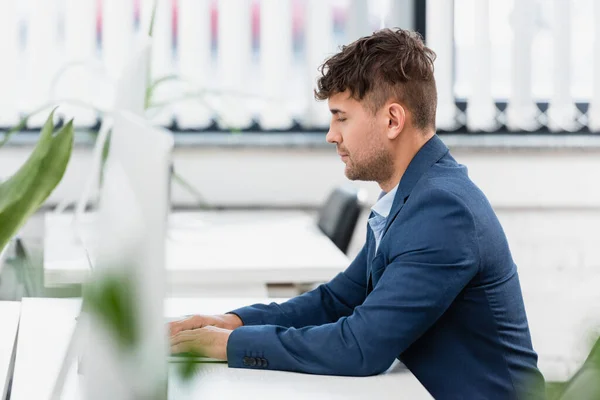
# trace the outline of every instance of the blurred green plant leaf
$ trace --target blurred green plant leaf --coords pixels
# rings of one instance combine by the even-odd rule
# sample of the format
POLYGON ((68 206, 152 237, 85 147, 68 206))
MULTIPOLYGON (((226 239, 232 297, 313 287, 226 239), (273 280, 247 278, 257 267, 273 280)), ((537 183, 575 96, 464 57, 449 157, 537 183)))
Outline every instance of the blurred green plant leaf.
POLYGON ((600 338, 598 338, 592 348, 586 360, 583 365, 568 382, 567 382, 555 393, 549 393, 548 399, 575 400, 600 399, 600 338))
POLYGON ((57 134, 53 135, 54 126, 53 121, 54 111, 52 111, 41 131, 39 139, 33 151, 27 160, 15 174, 0 184, 0 249, 1 251, 28 219, 43 203, 62 179, 70 158, 72 150, 74 129, 72 120, 67 123, 57 134))
POLYGON ((152 9, 151 17, 149 27, 148 36, 151 37, 153 36, 153 32, 156 14, 158 0, 154 0, 153 2, 152 9))
POLYGON ((196 374, 202 365, 195 359, 201 355, 191 352, 189 353, 184 353, 177 355, 183 360, 177 363, 177 373, 180 378, 185 382, 191 380, 196 374))
POLYGON ((173 81, 181 81, 180 77, 177 75, 167 75, 148 83, 146 90, 144 104, 144 109, 147 109, 151 107, 153 95, 156 89, 162 84, 166 82, 173 81))
POLYGON ((108 275, 99 279, 95 279, 86 284, 83 293, 83 309, 97 316, 102 320, 117 339, 120 346, 125 350, 134 348, 137 344, 139 339, 137 316, 134 311, 136 298, 131 281, 127 276, 120 276, 108 275))
POLYGON ((102 186, 104 181, 104 172, 105 166, 109 155, 111 136, 112 138, 112 128, 108 133, 102 151, 101 160, 101 164, 99 172, 99 182, 100 186, 102 186))
POLYGON ((44 112, 58 103, 62 104, 94 109, 100 116, 104 115, 106 111, 100 109, 93 104, 82 101, 70 99, 62 99, 41 106, 22 117, 18 124, 6 131, 2 132, 3 135, 0 141, 0 148, 4 146, 9 141, 11 137, 26 129, 29 119, 38 114, 44 112))
MULTIPOLYGON (((148 62, 146 69, 147 73, 146 84, 146 91, 144 95, 144 109, 147 109, 150 103, 153 91, 152 86, 152 73, 151 62, 148 62)), ((148 32, 148 36, 153 39, 153 34, 156 15, 157 8, 158 4, 158 0, 154 0, 152 6, 151 15, 149 23, 148 32)), ((153 59, 152 58, 152 48, 151 46, 149 60, 153 59)))
POLYGON ((196 206, 200 208, 200 209, 204 209, 208 207, 208 204, 200 192, 190 183, 188 181, 175 171, 173 169, 171 175, 173 182, 177 183, 190 194, 195 197, 197 202, 196 206))
MULTIPOLYGON (((83 310, 97 317, 101 320, 116 339, 118 344, 124 352, 133 349, 139 344, 140 336, 137 317, 134 311, 136 298, 131 279, 127 275, 121 274, 117 275, 109 274, 97 279, 93 279, 85 285, 83 293, 83 310)), ((189 381, 203 365, 196 360, 201 355, 191 352, 177 355, 181 360, 177 362, 176 373, 183 382, 189 381)), ((122 271, 125 269, 116 269, 122 271)))
POLYGON ((5 132, 2 141, 0 141, 0 147, 4 146, 14 134, 23 130, 27 125, 28 120, 30 116, 29 115, 24 117, 23 117, 17 125, 5 132))

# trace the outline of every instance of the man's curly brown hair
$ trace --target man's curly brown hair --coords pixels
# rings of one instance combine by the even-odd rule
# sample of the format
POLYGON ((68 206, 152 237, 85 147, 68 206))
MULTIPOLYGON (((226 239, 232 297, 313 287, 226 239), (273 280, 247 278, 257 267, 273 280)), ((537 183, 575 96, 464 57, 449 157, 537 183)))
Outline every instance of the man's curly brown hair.
POLYGON ((349 90, 351 96, 359 101, 363 101, 365 107, 375 113, 389 100, 397 101, 410 111, 413 125, 420 129, 435 127, 435 116, 437 104, 437 95, 433 66, 436 55, 432 50, 426 47, 419 33, 401 29, 383 29, 343 47, 341 51, 325 61, 319 69, 322 75, 317 82, 317 88, 314 92, 316 100, 325 100, 335 94, 349 90))

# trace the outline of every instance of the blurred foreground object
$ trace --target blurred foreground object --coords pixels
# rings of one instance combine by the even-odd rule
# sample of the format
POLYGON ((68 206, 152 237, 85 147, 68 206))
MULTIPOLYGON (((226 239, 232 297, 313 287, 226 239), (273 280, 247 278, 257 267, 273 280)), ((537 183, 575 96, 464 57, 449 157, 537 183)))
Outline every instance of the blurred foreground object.
POLYGON ((551 399, 555 398, 567 400, 585 400, 600 399, 600 338, 598 338, 583 366, 579 370, 567 383, 564 388, 561 395, 554 397, 548 397, 551 399))
POLYGON ((166 279, 165 262, 165 240, 169 207, 169 183, 173 137, 169 131, 151 126, 147 120, 130 112, 115 112, 110 144, 110 149, 105 168, 105 178, 100 199, 99 218, 96 227, 99 239, 98 246, 85 245, 92 274, 83 291, 83 306, 51 398, 60 398, 70 366, 75 357, 80 357, 79 371, 83 376, 82 398, 92 400, 165 399, 167 394, 167 358, 168 354, 167 331, 163 316, 163 303, 166 279), (136 146, 143 141, 145 146, 136 146))

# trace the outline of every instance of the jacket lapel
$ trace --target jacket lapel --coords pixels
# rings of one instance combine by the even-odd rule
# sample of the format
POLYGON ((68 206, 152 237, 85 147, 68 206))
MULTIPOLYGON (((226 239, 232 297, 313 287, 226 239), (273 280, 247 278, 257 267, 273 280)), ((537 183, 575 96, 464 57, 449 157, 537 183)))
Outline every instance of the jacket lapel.
MULTIPOLYGON (((383 231, 381 238, 382 241, 390 226, 408 199, 413 189, 422 176, 437 162, 449 152, 448 148, 436 134, 416 153, 402 177, 383 231)), ((367 244, 368 248, 367 257, 367 295, 373 290, 372 275, 372 268, 374 260, 377 255, 375 237, 369 225, 367 228, 367 244)), ((373 217, 371 212, 369 218, 373 217)))
MULTIPOLYGON (((369 224, 367 222, 367 239, 366 243, 367 247, 367 269, 366 267, 367 295, 369 292, 369 288, 371 284, 370 277, 371 279, 372 263, 373 258, 374 260, 375 253, 376 243, 373 231, 369 224)), ((372 211, 369 216, 369 220, 373 215, 372 211)))

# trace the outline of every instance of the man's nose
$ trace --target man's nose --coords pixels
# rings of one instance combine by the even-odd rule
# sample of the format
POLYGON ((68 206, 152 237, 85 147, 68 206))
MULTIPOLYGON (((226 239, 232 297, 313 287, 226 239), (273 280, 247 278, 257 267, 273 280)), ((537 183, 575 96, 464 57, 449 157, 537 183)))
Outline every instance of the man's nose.
POLYGON ((336 132, 335 134, 334 130, 330 127, 326 136, 326 141, 329 143, 339 143, 339 136, 336 132))

